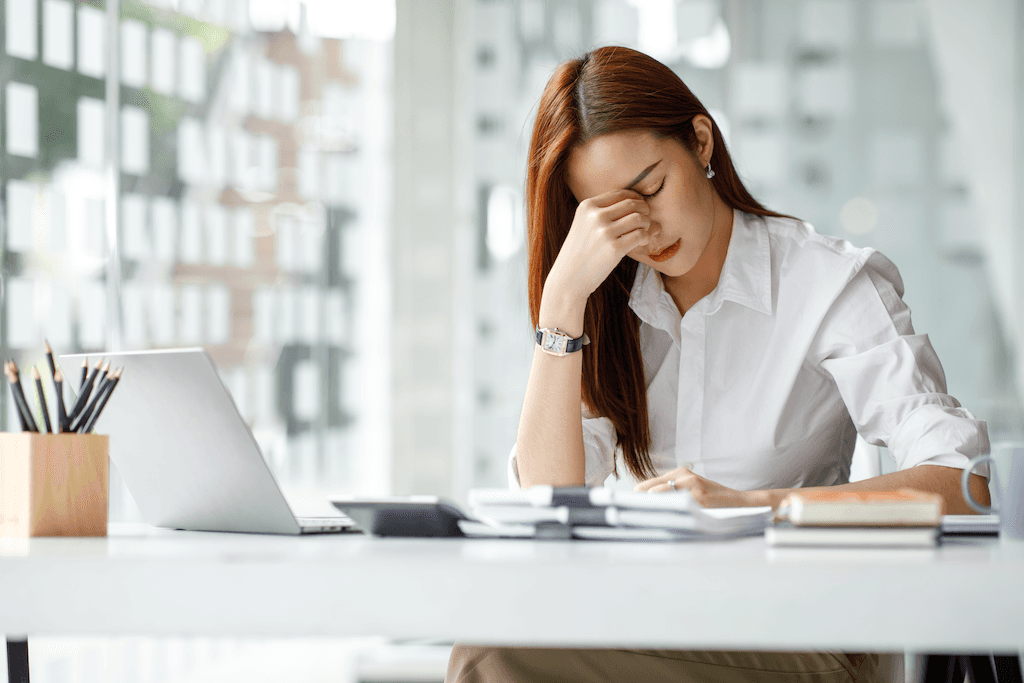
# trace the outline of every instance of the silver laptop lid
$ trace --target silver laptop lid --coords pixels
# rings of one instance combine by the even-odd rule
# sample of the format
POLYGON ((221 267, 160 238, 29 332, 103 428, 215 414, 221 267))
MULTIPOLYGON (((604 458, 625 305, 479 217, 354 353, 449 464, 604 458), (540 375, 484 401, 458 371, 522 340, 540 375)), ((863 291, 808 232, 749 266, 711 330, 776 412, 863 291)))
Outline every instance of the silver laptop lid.
POLYGON ((301 529, 263 458, 249 427, 239 413, 211 358, 202 347, 132 352, 60 355, 63 374, 77 382, 82 358, 110 360, 112 368, 124 366, 124 373, 95 426, 95 432, 109 435, 110 456, 148 523, 155 526, 195 530, 298 534, 301 529))

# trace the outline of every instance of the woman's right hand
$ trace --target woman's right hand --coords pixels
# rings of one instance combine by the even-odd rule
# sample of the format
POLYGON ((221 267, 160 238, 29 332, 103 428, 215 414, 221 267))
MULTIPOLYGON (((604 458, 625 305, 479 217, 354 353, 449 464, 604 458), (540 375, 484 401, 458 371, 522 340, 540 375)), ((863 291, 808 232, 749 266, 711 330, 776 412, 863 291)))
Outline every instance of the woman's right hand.
POLYGON ((586 199, 578 205, 571 227, 548 276, 544 289, 545 299, 550 295, 561 300, 585 304, 588 298, 609 275, 628 252, 649 242, 650 210, 642 195, 632 190, 621 189, 612 191, 586 199))

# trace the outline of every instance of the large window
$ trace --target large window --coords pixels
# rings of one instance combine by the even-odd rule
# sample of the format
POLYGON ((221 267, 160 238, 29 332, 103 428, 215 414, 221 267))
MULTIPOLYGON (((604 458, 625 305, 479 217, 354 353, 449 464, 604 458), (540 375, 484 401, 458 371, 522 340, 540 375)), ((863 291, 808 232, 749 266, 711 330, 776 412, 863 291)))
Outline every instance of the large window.
MULTIPOLYGON (((316 3, 251 3, 247 0, 80 2, 65 0, 6 0, 0 73, 4 117, 0 174, 3 205, 3 290, 0 335, 4 356, 43 368, 43 338, 59 353, 119 350, 203 345, 210 353, 277 478, 296 497, 322 502, 324 491, 385 491, 386 452, 369 461, 353 457, 365 433, 385 431, 387 395, 360 387, 366 374, 386 374, 387 309, 380 299, 388 269, 385 251, 390 199, 390 40, 388 27, 371 37, 328 37, 353 27, 316 3)), ((113 473, 110 517, 116 521, 136 514, 113 473)), ((9 397, 1 409, 6 430, 18 429, 9 397)))

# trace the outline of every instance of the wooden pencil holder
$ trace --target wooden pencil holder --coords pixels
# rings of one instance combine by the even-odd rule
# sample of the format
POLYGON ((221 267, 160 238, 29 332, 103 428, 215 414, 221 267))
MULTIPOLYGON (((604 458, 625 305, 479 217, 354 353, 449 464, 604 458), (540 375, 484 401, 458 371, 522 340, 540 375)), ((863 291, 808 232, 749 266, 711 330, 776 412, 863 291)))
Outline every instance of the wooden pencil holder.
POLYGON ((107 536, 108 486, 108 436, 90 434, 0 433, 0 536, 25 538, 43 536, 107 536))

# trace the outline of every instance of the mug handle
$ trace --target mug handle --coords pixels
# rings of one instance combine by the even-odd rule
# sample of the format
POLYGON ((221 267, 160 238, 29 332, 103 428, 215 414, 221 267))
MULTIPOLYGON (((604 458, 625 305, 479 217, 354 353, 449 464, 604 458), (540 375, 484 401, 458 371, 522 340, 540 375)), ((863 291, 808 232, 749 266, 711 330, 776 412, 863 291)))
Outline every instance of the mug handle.
MULTIPOLYGON (((981 514, 993 514, 993 506, 984 506, 974 500, 970 492, 969 485, 969 477, 973 469, 977 466, 987 461, 994 464, 991 454, 986 454, 975 457, 968 462, 968 467, 963 470, 961 480, 962 492, 965 500, 972 509, 981 514)), ((993 478, 995 473, 993 468, 993 478)))

